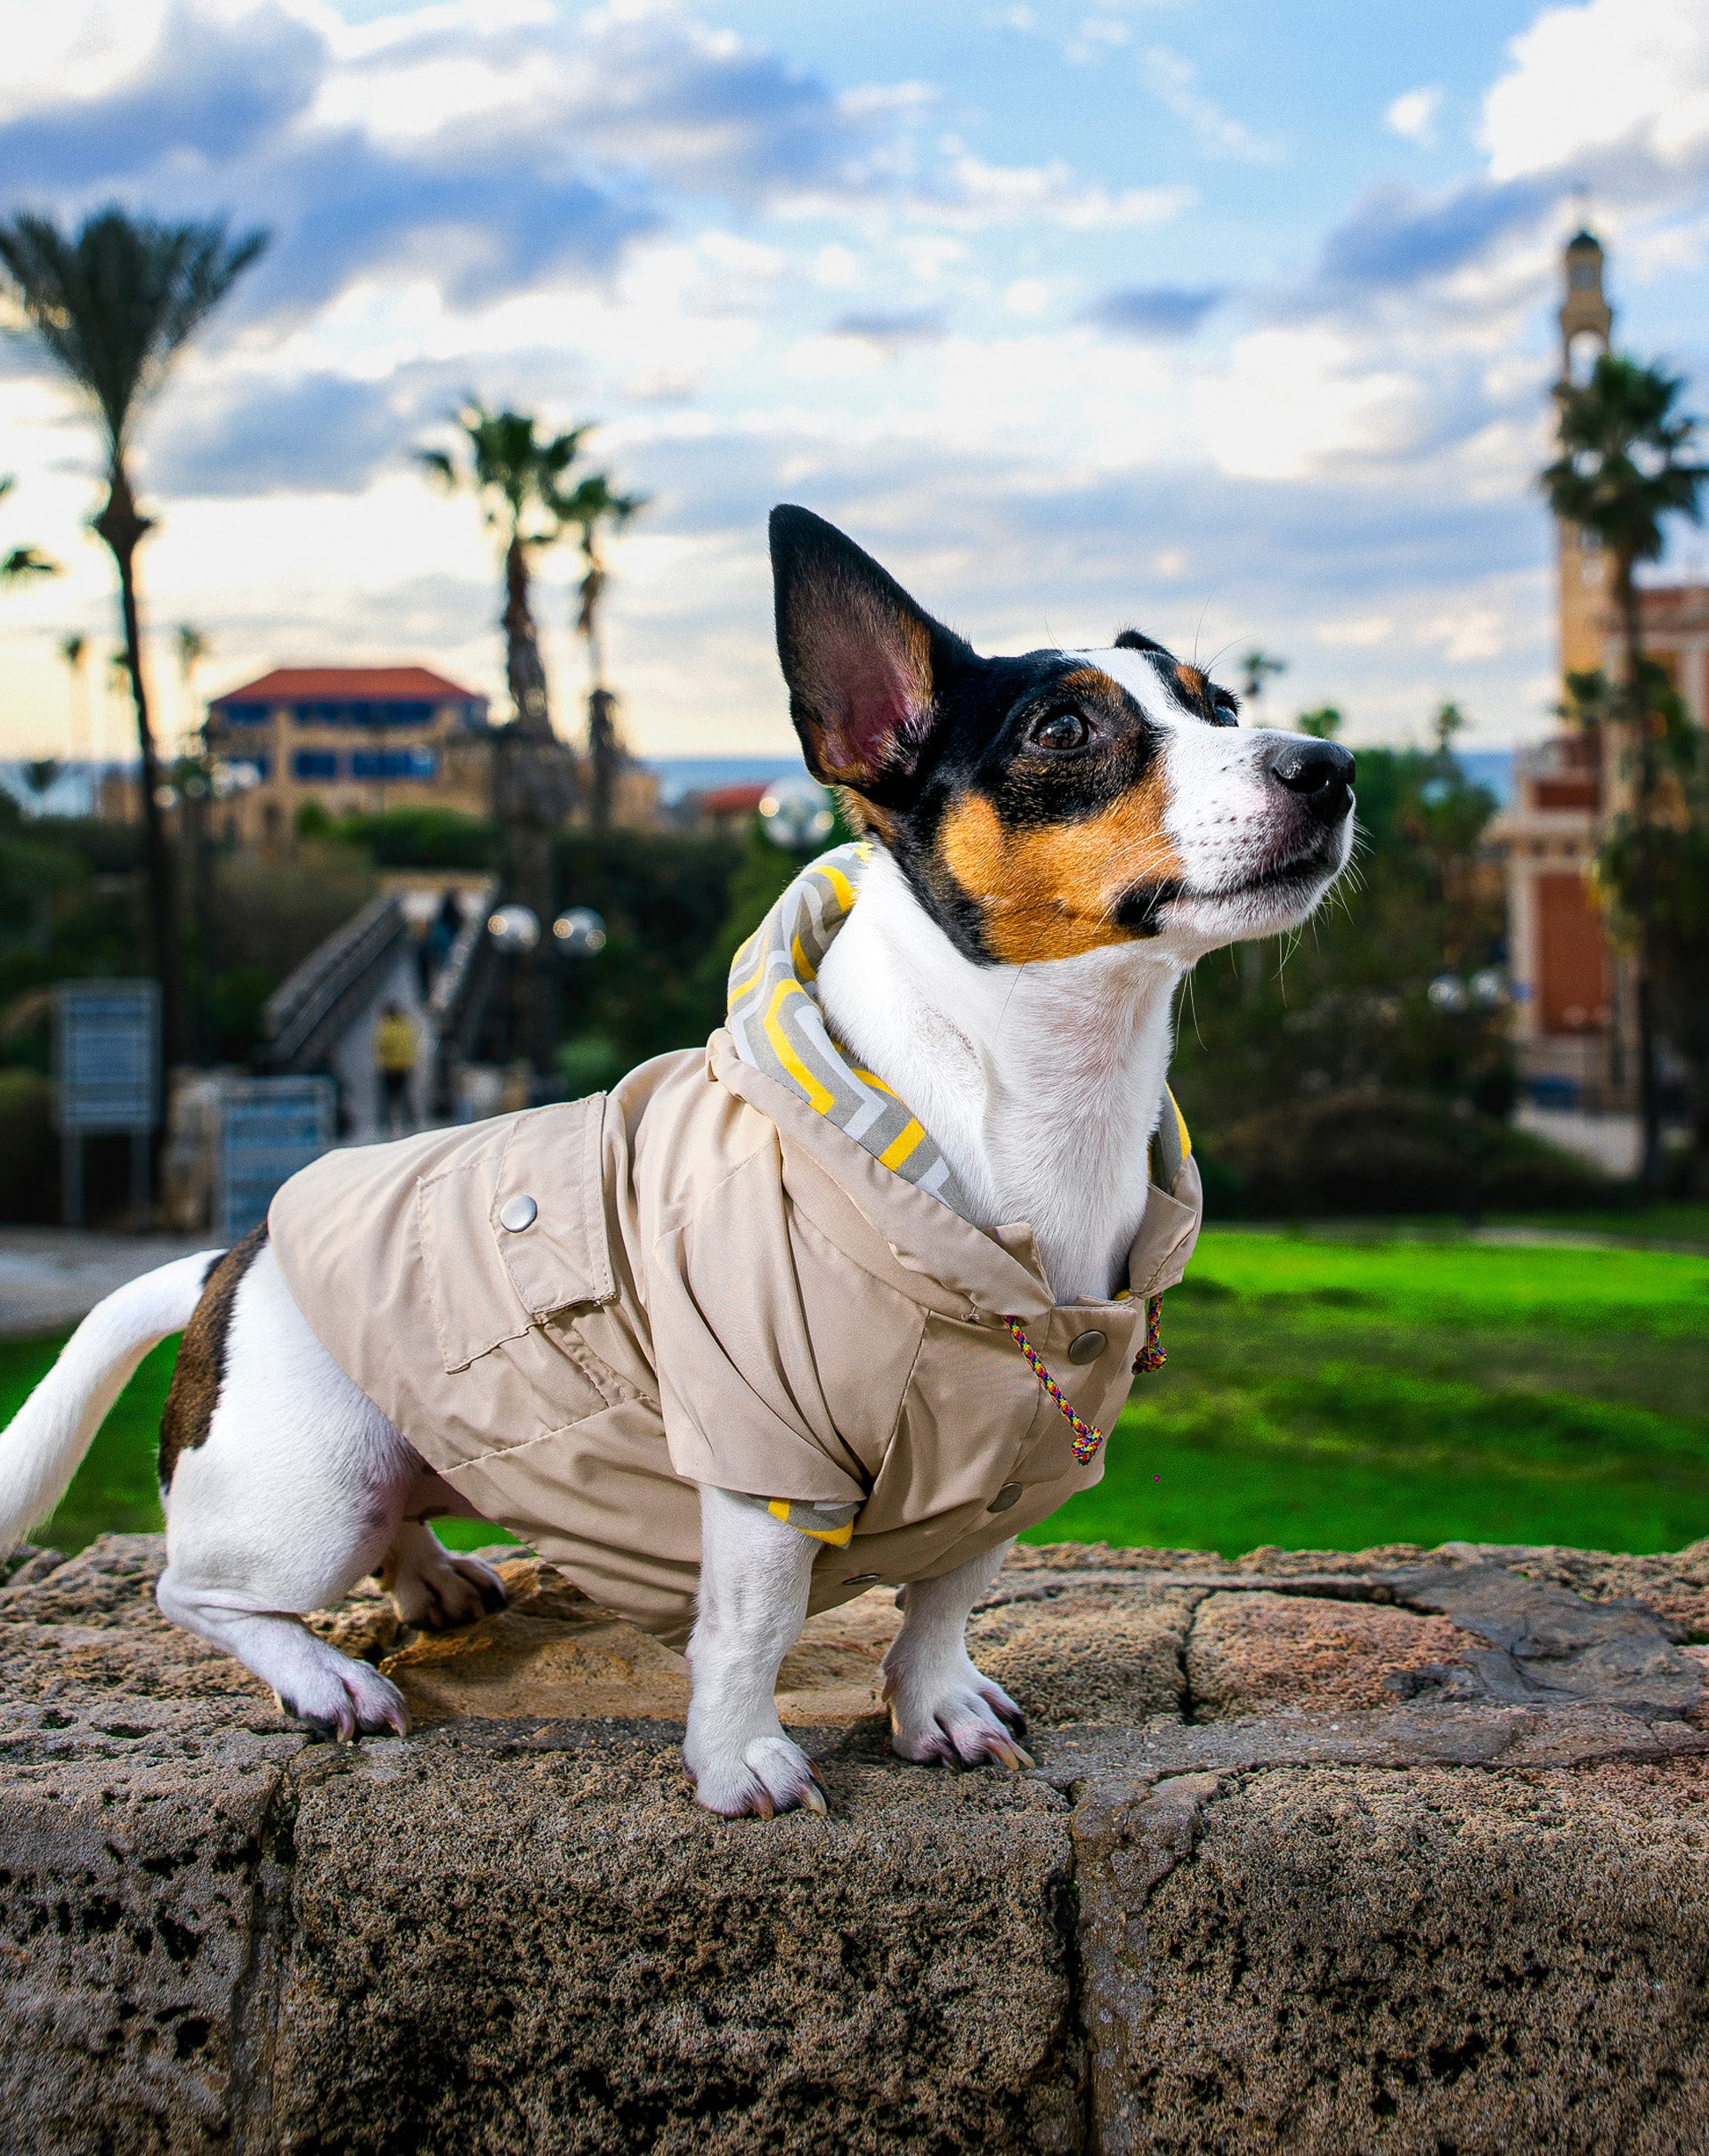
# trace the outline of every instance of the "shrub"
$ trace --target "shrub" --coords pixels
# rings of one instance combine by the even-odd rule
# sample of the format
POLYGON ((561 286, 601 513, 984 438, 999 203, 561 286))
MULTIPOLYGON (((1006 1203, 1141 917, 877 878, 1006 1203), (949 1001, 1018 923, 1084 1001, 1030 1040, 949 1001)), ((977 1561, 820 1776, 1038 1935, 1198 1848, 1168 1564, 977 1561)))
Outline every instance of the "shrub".
MULTIPOLYGON (((501 834, 493 822, 439 806, 401 806, 372 815, 344 819, 335 825, 326 821, 308 836, 331 836, 365 850, 378 867, 477 870, 491 869, 498 863, 501 834)), ((299 834, 305 830, 299 812, 299 834)))
POLYGON ((52 1124, 52 1086, 47 1079, 32 1071, 0 1071, 0 1220, 16 1223, 44 1223, 58 1219, 57 1177, 59 1149, 52 1124))
POLYGON ((1328 1217, 1358 1214, 1546 1209, 1608 1203, 1610 1186, 1596 1171, 1528 1134, 1488 1118, 1459 1113, 1438 1097, 1371 1090, 1319 1097, 1268 1109, 1223 1130, 1204 1145, 1202 1163, 1211 1210, 1226 1217, 1328 1217))

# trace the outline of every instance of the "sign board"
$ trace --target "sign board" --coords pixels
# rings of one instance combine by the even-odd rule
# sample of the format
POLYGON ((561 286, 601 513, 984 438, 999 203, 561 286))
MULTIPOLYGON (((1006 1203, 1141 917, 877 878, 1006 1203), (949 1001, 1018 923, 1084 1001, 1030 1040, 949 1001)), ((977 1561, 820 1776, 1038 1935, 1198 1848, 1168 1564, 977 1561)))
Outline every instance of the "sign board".
POLYGON ((282 1077, 232 1081, 223 1087, 215 1227, 229 1246, 263 1221, 273 1195, 290 1176, 329 1148, 335 1134, 335 1086, 325 1077, 282 1077))
POLYGON ((55 991, 54 1095, 57 1128, 67 1135, 151 1131, 158 1123, 159 991, 156 981, 134 979, 61 983, 55 991))

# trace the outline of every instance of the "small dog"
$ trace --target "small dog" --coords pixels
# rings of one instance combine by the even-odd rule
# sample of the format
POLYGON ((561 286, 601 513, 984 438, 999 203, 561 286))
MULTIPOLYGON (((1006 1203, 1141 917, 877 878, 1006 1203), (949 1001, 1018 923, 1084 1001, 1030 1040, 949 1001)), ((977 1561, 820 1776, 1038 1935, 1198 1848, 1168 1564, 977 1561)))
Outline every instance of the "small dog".
POLYGON ((840 798, 863 842, 808 869, 733 969, 730 1031, 642 1068, 603 1098, 325 1158, 276 1199, 271 1234, 165 1267, 112 1295, 87 1317, 0 1443, 0 1549, 57 1504, 101 1420, 148 1349, 186 1329, 161 1438, 168 1560, 158 1593, 165 1614, 239 1658, 297 1715, 338 1736, 408 1727, 401 1695, 377 1669, 338 1654, 299 1621, 377 1569, 407 1623, 455 1625, 503 1603, 502 1583, 480 1560, 444 1551, 425 1521, 443 1512, 498 1519, 663 1638, 685 1638, 693 1683, 684 1758, 701 1803, 726 1817, 822 1804, 810 1763, 779 1725, 774 1681, 806 1616, 884 1577, 903 1587, 903 1625, 884 1663, 895 1747, 904 1758, 1024 1765, 1021 1711, 967 1656, 964 1625, 1014 1538, 1102 1471, 1095 1427, 1120 1407, 1149 1297, 1178 1274, 1195 1227, 1196 1170, 1178 1165, 1172 1196, 1153 1180, 1178 983, 1206 952, 1302 922, 1340 873, 1351 850, 1354 758, 1333 742, 1237 728, 1235 698, 1134 630, 1103 649, 981 658, 836 529, 798 507, 772 515, 778 649, 806 764, 840 798))

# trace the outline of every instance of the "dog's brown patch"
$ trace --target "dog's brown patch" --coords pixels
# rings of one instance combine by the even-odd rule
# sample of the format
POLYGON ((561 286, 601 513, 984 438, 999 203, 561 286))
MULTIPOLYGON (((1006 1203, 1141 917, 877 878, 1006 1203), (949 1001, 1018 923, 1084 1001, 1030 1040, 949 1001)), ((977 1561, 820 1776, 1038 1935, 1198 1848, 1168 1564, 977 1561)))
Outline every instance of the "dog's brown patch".
POLYGON ((1051 685, 1054 693, 1073 697, 1082 697, 1120 707, 1125 702, 1125 695, 1121 686, 1112 677, 1097 668, 1086 666, 1073 669, 1057 677, 1051 685))
POLYGON ((1122 899, 1140 886, 1169 883, 1183 876, 1183 864, 1163 826, 1169 800, 1161 763, 1102 814, 1085 820, 1011 829, 1004 825, 993 803, 981 795, 968 795, 947 814, 940 831, 939 856, 958 887, 980 909, 985 948, 1000 962, 1016 965, 1076 955, 1101 946, 1131 940, 1135 930, 1116 919, 1122 899))
POLYGON ((1176 678, 1187 695, 1197 701, 1208 698, 1211 687, 1207 677, 1198 668, 1184 663, 1178 663, 1175 669, 1176 678))
POLYGON ((895 819, 892 814, 848 787, 839 786, 835 790, 843 820, 857 837, 875 834, 887 847, 894 844, 895 819))
POLYGON ((203 1293, 184 1333, 161 1417, 158 1476, 163 1492, 169 1488, 179 1456, 206 1442, 225 1374, 229 1330, 238 1287, 268 1238, 264 1221, 213 1263, 206 1277, 203 1293))

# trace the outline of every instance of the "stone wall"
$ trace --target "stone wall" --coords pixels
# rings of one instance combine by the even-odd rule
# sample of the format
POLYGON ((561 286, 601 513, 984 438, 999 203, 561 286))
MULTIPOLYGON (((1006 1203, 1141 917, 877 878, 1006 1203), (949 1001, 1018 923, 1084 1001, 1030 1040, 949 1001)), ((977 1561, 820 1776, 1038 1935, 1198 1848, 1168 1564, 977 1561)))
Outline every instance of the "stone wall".
POLYGON ((822 1766, 831 1815, 722 1824, 692 1805, 677 1760, 684 1666, 527 1557, 506 1559, 512 1608, 451 1635, 413 1635, 373 1592, 315 1621, 346 1650, 380 1661, 410 1696, 417 1734, 346 1747, 308 1742, 246 1673, 155 1613, 156 1538, 109 1536, 73 1560, 26 1552, 0 1589, 0 2152, 590 2152, 965 2151, 1709 2151, 1709 1717, 1698 1705, 1709 1620, 1709 1544, 1667 1559, 1475 1547, 1245 1558, 1063 1547, 1020 1552, 974 1620, 975 1654, 1033 1711, 1036 1774, 929 1771, 889 1758, 876 1709, 876 1664, 898 1620, 887 1591, 814 1620, 782 1673, 782 1711, 822 1766))

